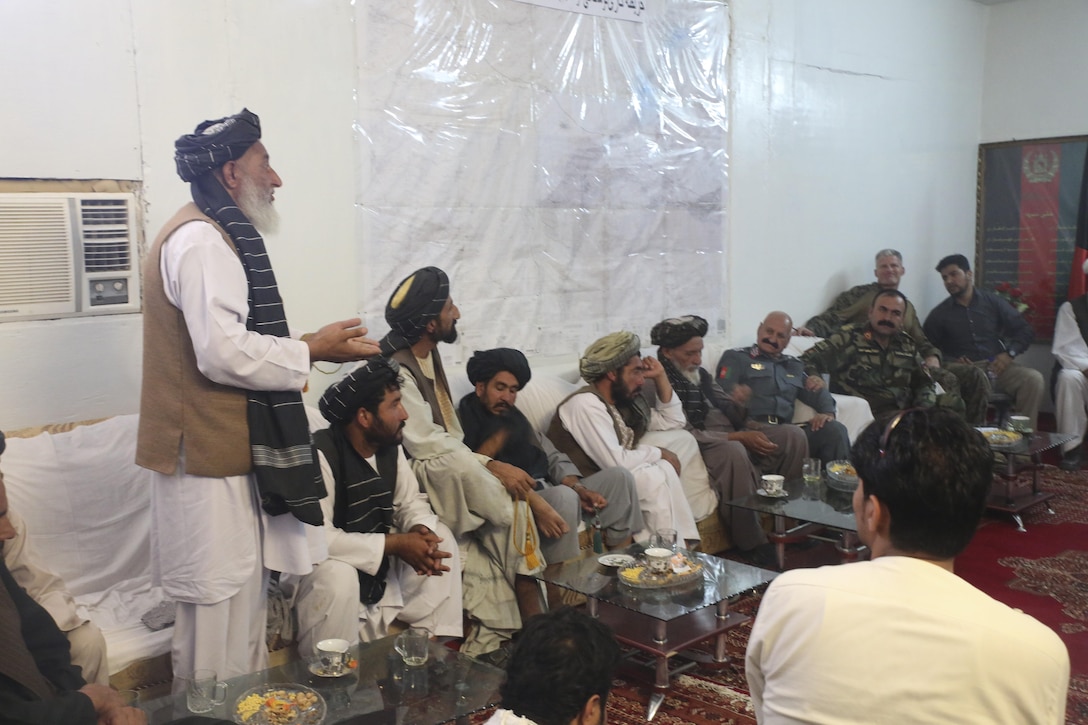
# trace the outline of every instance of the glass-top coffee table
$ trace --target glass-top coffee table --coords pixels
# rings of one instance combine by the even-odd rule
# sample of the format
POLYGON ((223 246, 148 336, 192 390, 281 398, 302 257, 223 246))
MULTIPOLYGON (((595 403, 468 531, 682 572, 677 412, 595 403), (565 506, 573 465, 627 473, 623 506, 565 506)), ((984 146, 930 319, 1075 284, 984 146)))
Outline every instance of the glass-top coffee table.
MULTIPOLYGON (((1055 494, 1039 491, 1039 474, 1042 454, 1076 438, 1074 434, 1064 434, 1045 432, 1034 432, 1009 445, 990 445, 995 452, 1004 454, 1006 459, 1005 470, 997 474, 993 491, 987 501, 987 509, 1011 514, 1019 532, 1026 532, 1020 513, 1031 506, 1049 501, 1055 494), (1017 485, 1018 474, 1027 470, 1032 470, 1032 482, 1030 487, 1017 485)), ((1048 503, 1047 511, 1054 514, 1048 503)))
MULTIPOLYGON (((427 664, 408 668, 393 648, 393 636, 352 647, 351 652, 359 665, 347 675, 339 678, 320 677, 310 672, 308 659, 300 659, 264 671, 227 680, 227 696, 224 704, 215 707, 204 716, 232 721, 235 716, 235 703, 247 689, 265 684, 298 684, 310 687, 322 695, 327 705, 326 725, 346 723, 433 725, 451 722, 469 722, 467 717, 499 703, 499 690, 505 676, 503 671, 431 642, 427 664)), ((184 693, 137 703, 148 715, 149 725, 158 725, 190 715, 184 693)))
MULTIPOLYGON (((564 563, 555 570, 542 574, 537 578, 587 596, 587 611, 610 627, 619 642, 651 656, 655 666, 655 691, 651 696, 647 711, 647 721, 652 719, 663 701, 671 675, 695 666, 696 662, 707 658, 696 653, 684 653, 688 662, 670 669, 670 658, 691 646, 714 637, 715 650, 709 661, 721 664, 727 661, 725 632, 750 618, 728 610, 728 600, 771 581, 777 573, 698 552, 685 552, 702 565, 702 576, 690 582, 657 589, 636 588, 621 581, 616 568, 601 565, 596 556, 564 563)), ((643 546, 635 543, 625 551, 636 558, 642 554, 643 546)))
POLYGON ((773 531, 768 534, 769 540, 775 544, 779 569, 785 569, 785 545, 809 538, 828 528, 839 532, 836 548, 845 561, 854 561, 866 552, 866 547, 859 544, 856 534, 857 528, 852 506, 852 493, 840 491, 829 486, 826 477, 817 484, 806 484, 801 478, 785 482, 782 497, 772 497, 754 494, 729 501, 727 505, 773 515, 773 531), (787 529, 787 519, 798 520, 797 525, 787 529))

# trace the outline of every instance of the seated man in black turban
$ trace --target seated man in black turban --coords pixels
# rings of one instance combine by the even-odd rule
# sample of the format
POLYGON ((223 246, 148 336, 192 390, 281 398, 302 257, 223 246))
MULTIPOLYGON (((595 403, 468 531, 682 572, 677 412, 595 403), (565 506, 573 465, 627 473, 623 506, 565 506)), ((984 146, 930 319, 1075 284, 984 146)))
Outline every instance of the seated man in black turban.
POLYGON ((286 579, 284 587, 295 591, 294 605, 298 616, 299 652, 312 653, 317 642, 331 638, 368 641, 385 636, 394 619, 444 638, 462 636, 461 559, 452 533, 437 517, 423 494, 400 445, 407 413, 401 402, 401 380, 397 362, 375 357, 329 387, 318 404, 330 427, 313 435, 328 496, 322 501, 329 558, 300 580, 286 579))
POLYGON ((352 362, 379 353, 376 342, 368 340, 358 318, 330 324, 293 340, 261 233, 275 230, 274 196, 282 181, 270 164, 256 115, 247 111, 205 123, 175 142, 177 170, 193 198, 164 225, 144 260, 143 367, 136 463, 151 470, 153 568, 166 596, 177 602, 172 651, 174 673, 213 668, 224 679, 266 668, 265 605, 269 570, 307 574, 313 563, 307 536, 320 536, 322 489, 301 395, 314 361, 352 362))
POLYGON ((467 364, 467 375, 475 390, 460 400, 459 413, 465 433, 464 443, 474 450, 512 467, 514 475, 521 477, 565 519, 569 530, 556 538, 544 537, 542 547, 546 560, 552 565, 575 558, 579 551, 577 528, 583 513, 593 521, 603 535, 602 544, 612 548, 623 548, 631 542, 633 534, 644 527, 633 475, 623 467, 610 467, 583 479, 569 458, 558 451, 549 439, 539 434, 516 406, 517 393, 529 383, 532 374, 523 352, 508 347, 476 352, 467 364))

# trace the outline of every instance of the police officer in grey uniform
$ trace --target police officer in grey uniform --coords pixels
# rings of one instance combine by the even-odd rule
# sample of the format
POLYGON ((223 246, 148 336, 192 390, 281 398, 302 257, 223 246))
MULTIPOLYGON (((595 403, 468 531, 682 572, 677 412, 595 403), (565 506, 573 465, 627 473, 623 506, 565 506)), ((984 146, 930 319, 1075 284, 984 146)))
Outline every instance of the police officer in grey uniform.
POLYGON ((822 379, 816 376, 806 388, 806 377, 802 360, 782 352, 789 343, 793 329, 792 319, 785 312, 775 311, 768 314, 757 330, 757 342, 752 346, 727 350, 720 358, 717 370, 718 383, 727 392, 746 401, 749 418, 766 425, 787 425, 793 420, 795 401, 799 399, 817 411, 812 419, 801 426, 807 437, 810 455, 826 462, 847 458, 849 451, 849 439, 846 427, 835 419, 836 404, 822 379))

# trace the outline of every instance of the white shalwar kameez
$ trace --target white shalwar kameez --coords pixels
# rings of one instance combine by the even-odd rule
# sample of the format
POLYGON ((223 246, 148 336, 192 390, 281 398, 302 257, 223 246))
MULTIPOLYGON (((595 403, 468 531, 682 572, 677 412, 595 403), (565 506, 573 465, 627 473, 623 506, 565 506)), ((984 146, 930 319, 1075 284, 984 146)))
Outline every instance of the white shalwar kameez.
MULTIPOLYGON (((253 475, 214 478, 184 474, 184 450, 173 475, 152 472, 152 578, 177 605, 172 644, 173 671, 178 679, 197 669, 214 669, 221 680, 267 667, 265 623, 268 571, 305 574, 327 556, 322 529, 304 524, 291 515, 270 516, 261 509, 253 475)), ((249 306, 246 276, 238 258, 211 224, 192 221, 177 229, 163 246, 160 265, 167 300, 183 312, 200 371, 212 381, 245 390, 303 390, 310 368, 308 347, 300 340, 264 335, 245 329, 249 306)))
POLYGON ((1088 379, 1082 371, 1088 370, 1088 345, 1082 336, 1070 303, 1066 302, 1061 305, 1057 314, 1052 349, 1053 354, 1061 366, 1055 386, 1055 414, 1058 433, 1073 434, 1076 438, 1062 445, 1063 453, 1077 449, 1082 445, 1088 420, 1088 379))
MULTIPOLYGON (((676 529, 679 539, 697 541, 701 537, 678 475, 670 463, 662 459, 660 448, 640 444, 629 450, 622 446, 617 435, 614 420, 604 403, 596 395, 587 392, 572 396, 557 411, 563 425, 587 454, 599 467, 622 466, 631 471, 634 476, 645 526, 637 538, 643 539, 659 528, 676 529)), ((682 429, 686 423, 680 399, 674 395, 668 403, 658 402, 652 409, 647 431, 682 429)))
MULTIPOLYGON (((438 548, 453 555, 442 562, 451 569, 440 576, 422 576, 402 560, 394 557, 386 575, 386 589, 380 601, 372 605, 360 604, 357 570, 373 575, 377 573, 385 557, 385 534, 349 532, 332 525, 337 490, 335 479, 323 451, 318 454, 328 496, 321 501, 329 558, 300 580, 293 576, 288 583, 295 587, 295 607, 298 617, 298 650, 304 654, 314 651, 315 642, 330 638, 368 641, 385 636, 392 621, 398 619, 405 624, 424 629, 437 636, 458 637, 462 636, 462 598, 460 553, 452 533, 434 514, 426 494, 422 492, 402 449, 398 447, 397 476, 394 492, 393 533, 406 532, 416 525, 423 524, 443 540, 438 548)), ((376 471, 376 460, 373 456, 365 460, 376 471)))

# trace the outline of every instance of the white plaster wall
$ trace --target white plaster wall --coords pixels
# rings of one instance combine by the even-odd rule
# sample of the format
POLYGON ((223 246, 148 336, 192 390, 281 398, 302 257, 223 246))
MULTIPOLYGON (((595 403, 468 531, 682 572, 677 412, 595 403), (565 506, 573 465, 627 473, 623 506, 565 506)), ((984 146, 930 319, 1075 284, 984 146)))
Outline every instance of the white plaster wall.
MULTIPOLYGON (((357 314, 354 199, 354 38, 352 5, 346 0, 236 0, 230 3, 207 0, 158 2, 153 0, 11 0, 0 4, 0 93, 6 110, 0 116, 0 175, 42 178, 124 178, 144 181, 146 242, 189 194, 174 172, 172 141, 204 119, 233 113, 245 105, 262 116, 266 144, 285 185, 276 198, 283 220, 280 233, 267 240, 292 326, 304 329, 357 314)), ((0 424, 7 428, 133 412, 138 408, 141 355, 141 316, 122 316, 0 325, 0 424)), ((328 380, 317 373, 310 388, 323 391, 328 380)))
POLYGON ((945 295, 933 267, 943 253, 974 248, 975 168, 984 61, 986 8, 968 0, 733 0, 733 83, 728 306, 729 336, 733 344, 749 343, 766 311, 784 308, 799 323, 825 308, 834 296, 850 286, 873 281, 872 254, 885 246, 900 249, 908 272, 901 286, 923 315, 945 295))
POLYGON ((1088 129, 1088 44, 1084 41, 1088 30, 1088 3, 1083 0, 1020 0, 992 7, 989 14, 980 141, 984 143, 1012 140, 1087 134, 1088 129))

